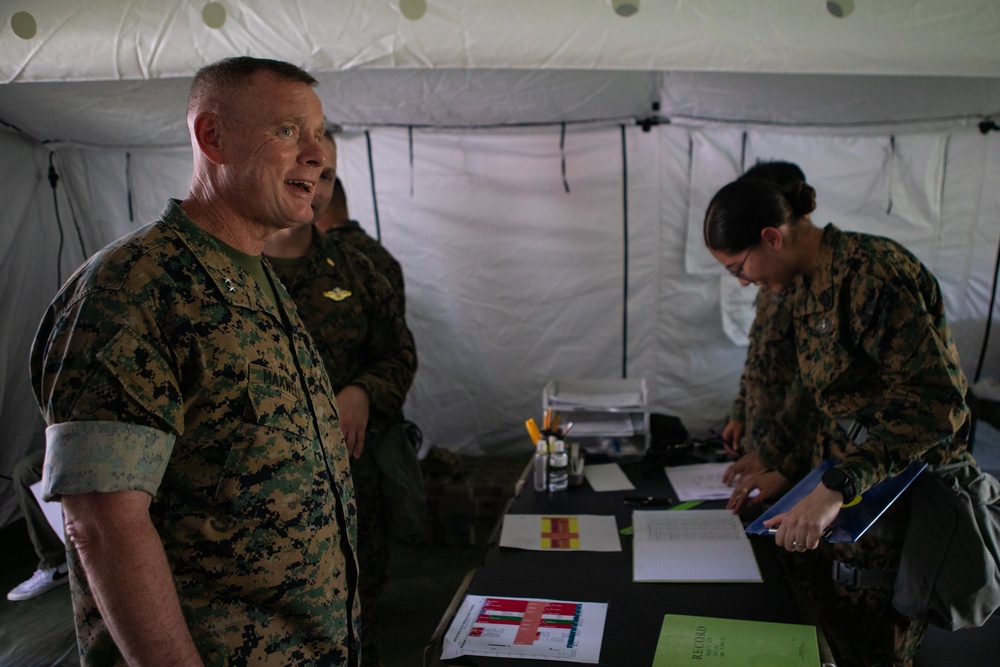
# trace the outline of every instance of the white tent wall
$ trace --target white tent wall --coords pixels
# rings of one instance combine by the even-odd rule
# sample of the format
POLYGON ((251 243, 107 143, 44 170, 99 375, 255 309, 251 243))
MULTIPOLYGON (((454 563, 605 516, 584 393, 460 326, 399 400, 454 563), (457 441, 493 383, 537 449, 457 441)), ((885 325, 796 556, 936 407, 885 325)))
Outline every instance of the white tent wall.
MULTIPOLYGON (((735 390, 745 350, 723 332, 719 266, 704 257, 699 223, 710 193, 757 159, 783 158, 799 161, 821 194, 817 219, 900 238, 934 269, 942 283, 967 371, 972 372, 979 355, 1000 227, 996 222, 1000 151, 995 138, 972 131, 859 138, 720 128, 659 126, 646 133, 636 126, 562 128, 545 128, 448 131, 383 128, 339 137, 338 169, 347 184, 352 212, 397 255, 407 271, 408 319, 418 342, 421 368, 405 409, 435 444, 469 453, 526 451, 523 419, 539 412, 542 385, 551 378, 645 376, 654 408, 681 416, 693 431, 720 424, 735 390)), ((37 168, 17 171, 31 186, 17 189, 31 206, 3 228, 18 230, 18 247, 30 242, 23 229, 52 198, 46 179, 46 156, 53 150, 62 188, 63 262, 56 269, 57 227, 52 212, 33 227, 39 252, 22 264, 6 259, 3 269, 45 287, 30 294, 35 318, 6 318, 10 339, 22 342, 8 351, 4 416, 24 443, 38 443, 39 422, 27 386, 24 356, 39 313, 55 288, 54 272, 66 277, 88 252, 154 218, 167 196, 184 196, 190 176, 190 150, 173 148, 129 150, 38 144, 4 133, 37 168)), ((987 364, 987 373, 1000 373, 996 362, 987 364)))
MULTIPOLYGON (((719 265, 706 254, 701 239, 701 220, 711 193, 760 158, 798 161, 821 194, 815 222, 895 237, 910 247, 940 278, 967 374, 973 375, 979 360, 1000 234, 998 141, 969 128, 950 132, 849 136, 752 129, 658 127, 647 133, 632 125, 623 152, 619 127, 567 131, 565 152, 568 194, 560 175, 559 129, 470 133, 414 131, 384 129, 340 139, 339 170, 349 189, 352 212, 396 254, 408 271, 408 317, 420 348, 421 370, 406 409, 434 442, 473 453, 527 447, 522 422, 538 411, 542 385, 553 378, 642 376, 649 382, 653 407, 680 416, 695 431, 720 423, 734 394, 745 351, 723 332, 719 265), (623 211, 621 159, 628 161, 628 340, 623 349, 623 211), (378 211, 378 230, 370 187, 373 173, 378 211)), ((1000 361, 995 353, 986 359, 985 373, 1000 373, 1000 361)))
MULTIPOLYGON (((28 356, 35 328, 59 284, 54 271, 43 270, 53 266, 59 241, 51 190, 47 182, 48 154, 35 139, 0 129, 0 199, 3 203, 0 214, 0 318, 0 474, 8 478, 22 453, 44 445, 44 424, 31 391, 28 370, 28 356)), ((11 484, 3 483, 0 487, 0 527, 19 515, 11 484)), ((73 243, 67 234, 66 242, 73 243)))
MULTIPOLYGON (((404 19, 398 2, 119 0, 0 0, 0 122, 0 165, 5 206, 0 209, 0 353, 0 473, 8 474, 23 453, 42 442, 42 426, 26 375, 28 349, 43 308, 85 255, 158 215, 167 197, 184 197, 192 172, 184 110, 190 78, 200 66, 239 53, 290 60, 316 74, 327 118, 343 126, 338 162, 354 216, 399 258, 407 274, 407 318, 417 339, 420 367, 405 409, 434 444, 468 453, 528 452, 524 419, 540 411, 542 386, 553 377, 646 377, 654 409, 679 415, 693 432, 720 424, 737 387, 752 290, 735 288, 702 248, 700 224, 709 196, 759 158, 796 160, 820 192, 815 221, 892 236, 907 244, 939 276, 965 369, 972 376, 982 357, 984 377, 1000 377, 996 313, 991 345, 983 354, 1000 234, 1000 134, 980 134, 977 123, 1000 115, 1000 4, 992 0, 857 0, 851 16, 834 20, 820 0, 645 1, 629 20, 612 13, 610 0, 430 0, 420 21, 404 19), (38 31, 28 34, 13 27, 17 12, 30 13, 38 31), (47 176, 50 155, 59 176, 57 210, 47 176), (204 20, 211 7, 226 14, 223 26, 211 29, 204 20)), ((0 526, 17 513, 9 487, 0 486, 0 526)))
MULTIPOLYGON (((524 448, 527 443, 523 422, 529 416, 539 417, 543 384, 552 378, 613 377, 652 367, 650 352, 656 307, 658 246, 656 138, 630 127, 626 149, 647 168, 630 173, 628 223, 624 220, 623 133, 618 127, 569 131, 561 152, 559 128, 481 132, 416 132, 411 169, 408 131, 387 128, 370 132, 381 238, 406 268, 407 317, 417 341, 420 369, 406 409, 432 442, 474 453, 524 448), (565 182, 560 167, 563 155, 567 164, 565 182), (626 245, 629 283, 626 287, 626 245)), ((375 235, 366 138, 340 139, 339 169, 347 187, 352 212, 375 235)))

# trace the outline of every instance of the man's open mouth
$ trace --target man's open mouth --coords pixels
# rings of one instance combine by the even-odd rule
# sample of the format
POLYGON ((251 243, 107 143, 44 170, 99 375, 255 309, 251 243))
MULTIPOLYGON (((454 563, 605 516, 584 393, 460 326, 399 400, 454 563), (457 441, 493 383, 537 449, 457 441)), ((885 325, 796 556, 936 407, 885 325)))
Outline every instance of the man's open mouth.
POLYGON ((314 182, 299 180, 286 180, 285 183, 295 187, 299 188, 307 194, 312 194, 314 186, 314 182))

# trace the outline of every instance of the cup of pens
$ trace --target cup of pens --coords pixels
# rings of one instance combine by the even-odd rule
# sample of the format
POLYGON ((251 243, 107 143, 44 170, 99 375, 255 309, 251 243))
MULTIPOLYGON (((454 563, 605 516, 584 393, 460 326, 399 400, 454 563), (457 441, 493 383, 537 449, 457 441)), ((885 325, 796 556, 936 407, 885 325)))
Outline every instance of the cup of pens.
POLYGON ((579 443, 570 443, 568 450, 564 439, 572 426, 572 421, 561 427, 561 416, 549 408, 543 416, 543 426, 540 430, 532 417, 525 421, 526 426, 535 448, 534 473, 534 487, 537 492, 553 492, 564 491, 570 485, 580 485, 583 479, 583 460, 580 455, 579 443))

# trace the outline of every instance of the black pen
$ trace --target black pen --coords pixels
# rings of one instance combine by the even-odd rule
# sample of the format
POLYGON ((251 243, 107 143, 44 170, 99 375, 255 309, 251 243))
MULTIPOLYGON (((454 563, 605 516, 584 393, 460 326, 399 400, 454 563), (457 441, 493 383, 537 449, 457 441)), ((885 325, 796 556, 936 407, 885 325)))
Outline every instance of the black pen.
POLYGON ((634 496, 627 496, 624 500, 625 504, 629 506, 660 507, 673 506, 677 501, 671 497, 634 496))

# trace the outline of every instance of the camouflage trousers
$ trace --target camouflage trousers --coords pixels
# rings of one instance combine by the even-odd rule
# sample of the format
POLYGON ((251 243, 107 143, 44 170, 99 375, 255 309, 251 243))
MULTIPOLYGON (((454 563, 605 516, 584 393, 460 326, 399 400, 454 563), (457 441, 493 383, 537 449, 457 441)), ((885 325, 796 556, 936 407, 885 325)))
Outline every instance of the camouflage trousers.
MULTIPOLYGON (((891 602, 893 595, 893 588, 858 588, 834 581, 831 575, 831 560, 838 560, 855 568, 877 570, 898 570, 902 547, 902 535, 898 533, 891 538, 866 534, 854 544, 833 544, 822 542, 817 550, 803 554, 794 554, 795 575, 809 591, 838 667, 910 667, 926 630, 926 623, 905 617, 894 609, 891 602)), ((882 519, 871 530, 884 523, 882 519)), ((907 507, 902 517, 909 516, 907 507)))
POLYGON ((379 645, 381 638, 381 600, 388 576, 389 554, 385 523, 382 517, 382 502, 379 472, 367 447, 359 460, 351 459, 351 468, 358 511, 358 536, 359 594, 361 606, 361 667, 376 667, 380 666, 379 645))

